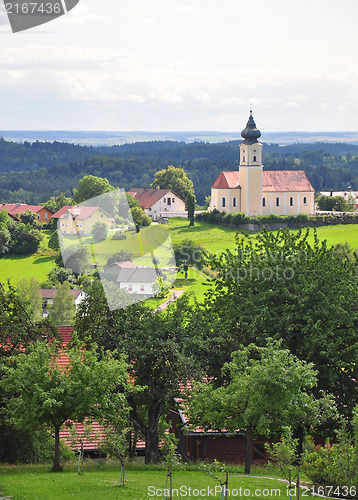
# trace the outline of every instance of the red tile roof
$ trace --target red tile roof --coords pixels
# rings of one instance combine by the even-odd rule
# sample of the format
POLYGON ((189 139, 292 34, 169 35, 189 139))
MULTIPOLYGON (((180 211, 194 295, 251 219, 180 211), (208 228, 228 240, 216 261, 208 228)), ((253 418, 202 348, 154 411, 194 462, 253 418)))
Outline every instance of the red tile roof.
POLYGON ((137 188, 133 188, 127 193, 131 196, 138 202, 141 208, 146 209, 150 208, 155 203, 168 194, 166 193, 173 193, 178 199, 183 199, 180 197, 170 189, 157 189, 137 188))
POLYGON ((279 192, 292 191, 309 192, 314 190, 307 177, 305 172, 303 171, 285 170, 287 171, 263 171, 263 184, 262 188, 264 192, 279 192))
MULTIPOLYGON (((37 213, 47 207, 43 206, 42 206, 22 204, 16 203, 18 204, 4 204, 0 205, 0 210, 4 209, 11 215, 19 214, 28 210, 29 210, 34 213, 37 213)), ((47 210, 51 212, 51 210, 47 209, 47 210)))
POLYGON ((71 206, 65 206, 63 207, 55 213, 53 214, 51 218, 55 218, 57 219, 65 212, 69 209, 73 207, 71 206))
POLYGON ((223 171, 219 176, 215 182, 212 187, 214 189, 234 189, 239 187, 239 171, 223 171))
POLYGON ((53 215, 51 218, 64 218, 64 214, 68 211, 75 218, 79 220, 84 220, 88 218, 94 213, 101 208, 97 206, 94 207, 90 206, 65 206, 53 215))

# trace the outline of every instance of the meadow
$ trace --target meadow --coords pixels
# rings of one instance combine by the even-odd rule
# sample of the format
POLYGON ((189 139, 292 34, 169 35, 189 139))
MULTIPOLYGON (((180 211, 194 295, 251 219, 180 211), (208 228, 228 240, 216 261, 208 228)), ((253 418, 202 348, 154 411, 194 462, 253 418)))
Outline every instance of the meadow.
MULTIPOLYGON (((89 465, 85 465, 84 474, 78 475, 76 465, 68 465, 63 473, 50 473, 48 465, 6 466, 0 466, 0 490, 2 495, 11 495, 14 500, 71 500, 76 499, 87 500, 111 498, 115 499, 136 500, 167 498, 165 489, 170 487, 167 481, 167 469, 163 466, 140 466, 130 465, 126 468, 124 488, 119 486, 120 478, 120 467, 115 464, 104 464, 104 462, 94 462, 89 465)), ((253 466, 251 476, 243 475, 243 466, 229 466, 228 498, 244 498, 251 500, 263 497, 269 500, 278 498, 288 499, 288 489, 285 483, 277 480, 279 473, 275 469, 262 466, 253 466), (266 476, 273 477, 268 480, 266 476)), ((203 499, 222 498, 219 486, 225 479, 225 473, 218 474, 216 479, 204 473, 195 465, 187 465, 185 469, 173 470, 173 498, 199 498, 203 499)), ((312 498, 308 492, 305 497, 312 498)))
MULTIPOLYGON (((189 227, 187 219, 171 219, 168 226, 154 226, 142 229, 138 235, 134 232, 127 232, 127 240, 111 240, 112 235, 103 242, 93 242, 92 237, 82 238, 83 242, 89 245, 95 261, 101 265, 106 264, 108 256, 121 250, 127 250, 133 254, 135 263, 139 265, 151 265, 153 257, 159 258, 161 266, 170 265, 168 258, 168 245, 167 238, 169 233, 174 244, 186 238, 192 239, 210 252, 217 253, 235 248, 235 236, 238 231, 234 228, 214 225, 204 222, 196 222, 194 227, 189 227)), ((7 256, 0 259, 0 282, 6 285, 8 278, 14 286, 23 278, 35 277, 40 283, 46 280, 46 276, 55 265, 53 253, 47 249, 49 234, 46 230, 38 253, 28 257, 7 256)), ((358 249, 358 225, 346 225, 325 226, 317 228, 317 233, 320 240, 326 239, 329 245, 348 243, 354 249, 358 249)), ((188 280, 183 279, 184 275, 179 273, 175 285, 177 289, 190 290, 195 292, 200 301, 203 297, 205 289, 202 285, 206 277, 201 273, 194 271, 189 274, 188 280)), ((309 239, 313 243, 313 229, 311 229, 309 239)), ((76 237, 72 238, 69 243, 76 243, 76 237)), ((244 231, 248 233, 254 236, 252 232, 244 231)))

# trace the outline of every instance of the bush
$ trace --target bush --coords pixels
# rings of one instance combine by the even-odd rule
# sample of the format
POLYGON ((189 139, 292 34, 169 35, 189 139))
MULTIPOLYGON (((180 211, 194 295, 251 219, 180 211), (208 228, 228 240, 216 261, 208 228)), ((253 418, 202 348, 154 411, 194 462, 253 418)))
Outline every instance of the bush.
POLYGON ((127 238, 126 234, 119 231, 115 231, 112 237, 112 240, 126 240, 127 238))
POLYGON ((93 224, 91 233, 95 241, 101 241, 106 239, 108 234, 108 226, 105 222, 97 221, 97 222, 93 224))

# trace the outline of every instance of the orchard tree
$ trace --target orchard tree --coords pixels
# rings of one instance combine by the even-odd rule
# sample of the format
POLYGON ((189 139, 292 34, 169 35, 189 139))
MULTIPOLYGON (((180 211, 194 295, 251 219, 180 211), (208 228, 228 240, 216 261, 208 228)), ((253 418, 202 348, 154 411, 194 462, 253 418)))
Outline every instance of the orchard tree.
POLYGON ((173 246, 175 262, 171 263, 175 265, 180 269, 183 270, 185 274, 185 279, 187 279, 187 273, 189 267, 194 267, 198 269, 202 269, 204 264, 204 259, 205 255, 203 247, 190 238, 186 238, 180 242, 174 243, 173 246))
POLYGON ((78 204, 84 202, 102 194, 107 193, 115 189, 109 182, 106 178, 101 178, 96 176, 90 175, 85 175, 78 183, 78 189, 73 190, 72 204, 78 204))
POLYGON ((30 279, 24 278, 19 281, 17 286, 19 297, 29 316, 33 321, 40 321, 42 317, 42 297, 40 291, 40 285, 38 281, 33 277, 29 278, 30 279))
POLYGON ((99 221, 98 221, 93 224, 91 233, 95 241, 102 241, 106 239, 108 234, 108 226, 105 222, 99 221))
POLYGON ((188 194, 191 193, 194 197, 194 186, 192 181, 188 177, 186 173, 183 168, 177 168, 171 165, 166 169, 160 170, 155 173, 154 180, 151 184, 151 188, 157 188, 158 186, 162 189, 166 189, 171 190, 176 194, 182 198, 183 200, 187 200, 188 194))
POLYGON ((202 384, 194 387, 189 403, 190 423, 219 430, 226 429, 231 432, 245 431, 247 441, 245 467, 245 473, 250 475, 252 438, 256 433, 267 437, 279 433, 283 426, 291 425, 295 428, 304 428, 319 421, 317 414, 323 420, 334 415, 334 403, 329 397, 316 399, 309 393, 317 383, 315 370, 312 363, 306 363, 294 356, 286 349, 281 348, 281 341, 268 340, 266 347, 258 347, 254 344, 233 353, 231 362, 222 366, 226 383, 216 389, 214 383, 202 384))
POLYGON ((95 343, 101 348, 125 353, 130 367, 130 376, 136 386, 146 386, 146 390, 141 392, 128 392, 127 399, 130 409, 129 418, 134 427, 141 433, 146 442, 145 457, 146 463, 157 462, 159 458, 160 424, 174 403, 174 398, 180 396, 180 384, 193 377, 197 368, 193 354, 196 336, 188 326, 191 309, 186 298, 182 298, 169 308, 161 312, 156 312, 142 304, 137 304, 110 312, 100 283, 94 282, 84 301, 80 305, 76 319, 75 328, 79 338, 95 343))
POLYGON ((124 393, 127 382, 127 367, 122 358, 115 359, 107 354, 103 354, 102 359, 98 361, 98 355, 93 350, 81 350, 78 346, 63 352, 68 359, 68 365, 60 364, 61 350, 56 342, 51 344, 40 342, 33 345, 28 353, 20 353, 8 359, 7 363, 2 365, 3 375, 0 384, 1 388, 13 396, 6 401, 6 413, 8 421, 20 429, 37 430, 44 426, 54 431, 55 438, 53 471, 57 472, 62 470, 60 458, 60 428, 68 419, 81 423, 87 418, 99 421, 107 421, 122 411, 124 418, 127 412, 127 407, 124 393))
POLYGON ((202 331, 207 350, 207 359, 210 373, 220 379, 221 366, 230 359, 231 352, 238 349, 240 344, 248 345, 253 342, 264 346, 267 336, 283 340, 283 346, 300 359, 313 362, 317 371, 318 384, 316 391, 323 390, 333 394, 341 413, 349 414, 358 401, 358 387, 356 381, 356 368, 358 364, 358 346, 356 339, 358 324, 358 307, 357 254, 342 247, 328 247, 326 241, 319 242, 315 231, 312 235, 308 229, 291 232, 285 229, 277 232, 264 231, 252 237, 240 235, 236 236, 236 249, 211 256, 209 260, 213 276, 205 304, 199 313, 196 322, 202 331))

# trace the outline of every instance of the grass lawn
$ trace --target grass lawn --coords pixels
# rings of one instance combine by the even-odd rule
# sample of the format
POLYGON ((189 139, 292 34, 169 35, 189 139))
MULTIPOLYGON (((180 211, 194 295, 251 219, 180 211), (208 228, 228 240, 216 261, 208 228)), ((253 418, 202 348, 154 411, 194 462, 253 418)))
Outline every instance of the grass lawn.
POLYGON ((45 280, 47 275, 54 266, 55 268, 54 258, 51 251, 48 250, 48 242, 50 235, 50 231, 43 231, 44 237, 41 242, 40 247, 37 253, 29 257, 13 256, 7 256, 0 259, 0 280, 4 287, 9 279, 13 285, 17 285, 18 281, 24 278, 28 278, 33 277, 41 283, 41 282, 45 280))
MULTIPOLYGON (((87 500, 112 498, 130 500, 137 500, 155 498, 165 498, 164 490, 166 486, 166 469, 161 467, 141 467, 129 466, 125 473, 125 487, 119 487, 120 473, 120 466, 113 464, 103 465, 91 464, 85 467, 84 475, 79 476, 75 465, 67 466, 64 473, 49 473, 49 466, 0 466, 0 487, 2 495, 11 495, 14 500, 70 500, 74 499, 87 500)), ((264 476, 278 477, 277 473, 265 467, 253 467, 251 476, 243 476, 241 467, 229 467, 229 489, 231 493, 228 498, 239 498, 256 499, 262 497, 269 499, 277 498, 288 499, 286 484, 273 479, 265 479, 264 476), (257 478, 252 476, 261 476, 257 478), (240 496, 240 487, 242 491, 240 496)), ((219 481, 189 466, 186 470, 173 470, 173 498, 200 498, 204 499, 221 498, 221 494, 219 490, 219 481), (186 496, 180 493, 187 492, 186 496)), ((219 479, 224 482, 224 474, 220 474, 219 479)))

